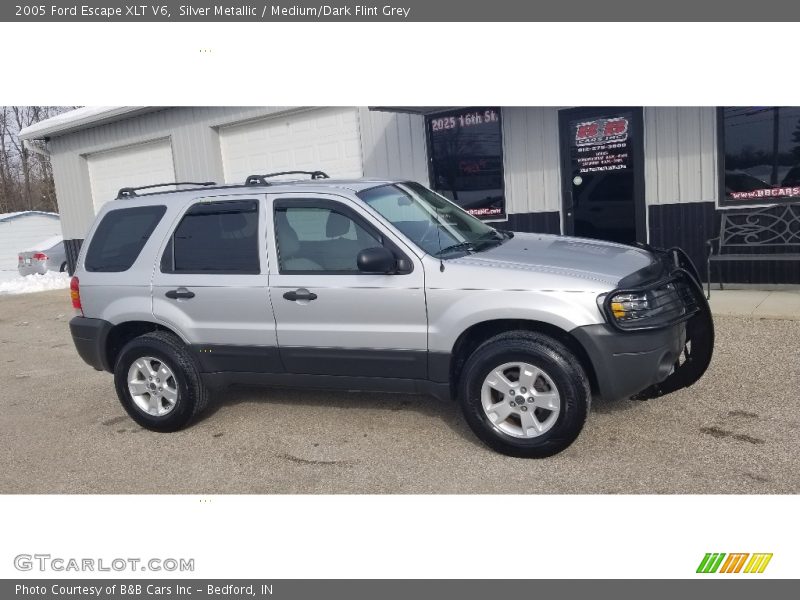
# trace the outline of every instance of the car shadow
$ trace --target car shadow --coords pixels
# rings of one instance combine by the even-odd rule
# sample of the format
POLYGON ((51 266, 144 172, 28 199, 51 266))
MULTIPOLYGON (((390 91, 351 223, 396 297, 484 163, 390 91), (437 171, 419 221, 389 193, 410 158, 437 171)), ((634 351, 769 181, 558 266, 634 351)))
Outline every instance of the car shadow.
POLYGON ((253 386, 237 384, 220 390, 212 390, 208 408, 198 417, 198 422, 204 421, 224 407, 245 404, 267 403, 276 405, 302 407, 319 407, 360 410, 366 408, 395 412, 412 410, 426 417, 437 419, 470 444, 482 448, 486 448, 475 436, 464 419, 457 402, 441 400, 432 396, 354 391, 304 390, 295 390, 287 387, 253 386))
MULTIPOLYGON (((223 407, 241 404, 256 404, 265 403, 284 406, 304 407, 319 407, 361 410, 365 407, 392 412, 412 410, 426 417, 436 419, 441 422, 462 439, 475 447, 489 451, 487 447, 479 441, 467 424, 456 401, 441 400, 431 396, 387 393, 383 392, 341 391, 309 389, 295 390, 289 387, 263 386, 236 384, 226 388, 211 391, 211 399, 208 409, 204 411, 198 419, 199 423, 210 418, 223 407)), ((635 409, 642 401, 628 399, 608 400, 593 398, 590 414, 611 414, 635 409)))

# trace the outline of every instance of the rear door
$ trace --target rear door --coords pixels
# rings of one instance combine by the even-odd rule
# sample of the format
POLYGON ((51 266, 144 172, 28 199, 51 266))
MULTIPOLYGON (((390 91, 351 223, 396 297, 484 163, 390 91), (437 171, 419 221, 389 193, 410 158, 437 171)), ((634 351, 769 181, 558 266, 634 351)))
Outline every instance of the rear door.
POLYGON ((280 354, 287 371, 291 373, 422 379, 427 376, 427 319, 424 289, 424 275, 421 262, 399 239, 384 231, 361 212, 357 203, 350 199, 332 195, 303 193, 269 195, 271 226, 270 253, 278 259, 270 263, 270 293, 276 317, 280 354), (390 249, 406 268, 394 274, 368 274, 358 271, 356 258, 360 250, 382 245, 390 249))
POLYGON ((172 233, 162 246, 153 279, 153 311, 157 320, 181 333, 192 346, 206 371, 281 372, 277 349, 276 328, 269 297, 268 257, 266 247, 265 199, 254 196, 226 196, 200 199, 187 207, 173 225, 172 233))

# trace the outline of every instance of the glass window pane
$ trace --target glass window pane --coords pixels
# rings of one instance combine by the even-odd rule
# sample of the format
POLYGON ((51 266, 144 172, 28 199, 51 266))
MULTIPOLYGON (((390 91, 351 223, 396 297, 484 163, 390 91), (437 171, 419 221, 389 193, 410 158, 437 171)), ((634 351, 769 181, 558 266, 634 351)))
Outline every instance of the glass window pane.
POLYGON ((256 274, 260 272, 258 241, 258 203, 254 201, 237 201, 199 204, 191 208, 182 219, 173 236, 171 245, 166 248, 164 261, 168 264, 173 260, 172 271, 182 273, 256 274), (174 251, 174 258, 170 256, 174 251))
POLYGON ((112 210, 105 215, 95 231, 89 246, 84 263, 87 271, 119 272, 128 270, 133 264, 166 210, 166 206, 146 206, 112 210))
POLYGON ((726 107, 721 110, 724 145, 724 204, 729 206, 757 204, 771 204, 783 202, 797 202, 800 197, 800 107, 726 107))
POLYGON ((338 272, 357 272, 357 254, 364 249, 380 246, 381 242, 369 232, 345 214, 327 208, 303 207, 289 208, 276 210, 276 235, 279 254, 279 263, 281 272, 303 271, 338 272))
POLYGON ((454 202, 476 217, 497 219, 505 216, 501 115, 499 108, 470 108, 435 115, 427 118, 432 170, 433 189, 454 202))

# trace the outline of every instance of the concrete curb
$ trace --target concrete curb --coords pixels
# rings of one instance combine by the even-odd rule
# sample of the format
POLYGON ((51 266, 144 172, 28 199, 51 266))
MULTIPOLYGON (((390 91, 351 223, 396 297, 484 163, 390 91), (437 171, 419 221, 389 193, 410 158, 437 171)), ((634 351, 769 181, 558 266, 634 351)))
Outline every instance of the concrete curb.
POLYGON ((712 290, 710 302, 712 313, 718 316, 735 316, 768 319, 791 320, 800 320, 800 291, 731 290, 712 290))

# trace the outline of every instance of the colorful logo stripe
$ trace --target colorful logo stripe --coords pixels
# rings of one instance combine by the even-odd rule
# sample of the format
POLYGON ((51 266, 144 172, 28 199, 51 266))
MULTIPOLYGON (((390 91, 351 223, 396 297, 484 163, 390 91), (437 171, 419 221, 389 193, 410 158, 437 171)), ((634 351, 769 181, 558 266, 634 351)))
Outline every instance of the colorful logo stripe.
POLYGON ((756 553, 752 554, 746 553, 706 553, 696 570, 697 573, 727 573, 727 574, 744 572, 745 573, 763 573, 770 561, 773 555, 772 553, 756 553))

